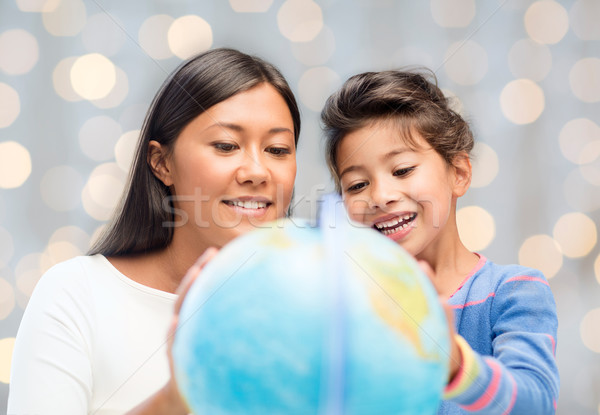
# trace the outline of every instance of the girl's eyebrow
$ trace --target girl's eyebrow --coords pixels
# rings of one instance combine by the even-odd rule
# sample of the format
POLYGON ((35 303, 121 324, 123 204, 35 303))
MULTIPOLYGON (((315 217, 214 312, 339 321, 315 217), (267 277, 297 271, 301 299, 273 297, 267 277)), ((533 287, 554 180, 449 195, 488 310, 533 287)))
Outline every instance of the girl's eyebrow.
MULTIPOLYGON (((381 161, 385 161, 393 157, 403 153, 413 151, 407 147, 400 147, 389 152, 385 154, 381 157, 381 161)), ((346 168, 340 172, 339 177, 340 179, 345 174, 355 171, 360 170, 365 168, 361 165, 351 165, 346 168)))
POLYGON ((343 170, 340 174, 339 176, 340 180, 342 176, 353 171, 359 170, 363 169, 363 167, 358 165, 351 165, 343 170))

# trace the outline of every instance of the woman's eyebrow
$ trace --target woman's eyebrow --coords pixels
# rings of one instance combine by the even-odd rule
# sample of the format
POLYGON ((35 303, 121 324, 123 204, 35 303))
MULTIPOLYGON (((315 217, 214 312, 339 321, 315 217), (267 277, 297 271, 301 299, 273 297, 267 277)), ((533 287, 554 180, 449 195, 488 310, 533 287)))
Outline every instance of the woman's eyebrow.
MULTIPOLYGON (((207 130, 218 127, 227 129, 232 130, 238 132, 244 132, 244 127, 238 124, 226 122, 218 122, 218 121, 204 129, 207 130)), ((287 132, 293 135, 294 134, 292 130, 286 127, 274 127, 268 130, 268 134, 274 134, 282 132, 287 132)))

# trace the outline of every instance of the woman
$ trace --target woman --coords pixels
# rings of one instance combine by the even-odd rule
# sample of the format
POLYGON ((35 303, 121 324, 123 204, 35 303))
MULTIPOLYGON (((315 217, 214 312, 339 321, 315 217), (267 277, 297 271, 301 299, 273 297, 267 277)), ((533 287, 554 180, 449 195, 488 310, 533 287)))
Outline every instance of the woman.
MULTIPOLYGON (((125 196, 111 224, 87 256, 75 258, 53 267, 41 278, 32 296, 19 329, 14 350, 8 409, 8 413, 65 414, 188 413, 171 375, 166 343, 169 329, 176 320, 178 303, 173 317, 177 286, 183 293, 189 284, 181 284, 182 278, 198 257, 210 247, 219 247, 256 226, 285 215, 291 201, 296 170, 295 151, 300 129, 299 110, 289 86, 276 68, 260 59, 229 49, 217 49, 199 55, 183 63, 165 82, 152 102, 144 123, 125 196)), ((210 250, 190 271, 191 279, 214 252, 210 250)))

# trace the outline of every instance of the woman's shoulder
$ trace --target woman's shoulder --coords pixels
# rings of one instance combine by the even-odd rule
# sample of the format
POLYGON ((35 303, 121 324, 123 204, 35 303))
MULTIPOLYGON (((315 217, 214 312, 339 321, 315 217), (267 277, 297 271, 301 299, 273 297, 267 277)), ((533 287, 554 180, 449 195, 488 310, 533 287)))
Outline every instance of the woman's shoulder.
POLYGON ((93 256, 78 256, 58 263, 49 268, 41 277, 35 287, 34 292, 45 292, 49 291, 55 294, 66 291, 76 291, 80 292, 87 289, 90 284, 90 279, 94 279, 98 275, 106 273, 108 269, 106 265, 107 259, 101 255, 95 255, 93 256))

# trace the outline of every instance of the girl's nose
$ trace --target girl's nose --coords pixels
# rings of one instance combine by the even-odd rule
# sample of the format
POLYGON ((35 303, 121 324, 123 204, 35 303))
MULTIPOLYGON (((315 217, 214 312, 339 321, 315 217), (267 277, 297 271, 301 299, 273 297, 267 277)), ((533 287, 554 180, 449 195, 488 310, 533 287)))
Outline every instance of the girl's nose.
POLYGON ((383 180, 377 179, 371 181, 370 186, 371 187, 370 196, 368 204, 370 209, 374 209, 378 208, 384 210, 392 205, 401 199, 400 193, 395 188, 393 183, 387 183, 383 180))

